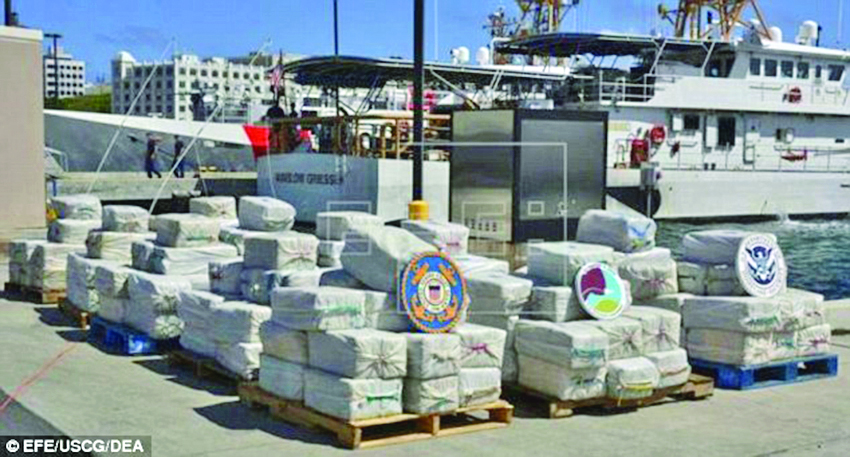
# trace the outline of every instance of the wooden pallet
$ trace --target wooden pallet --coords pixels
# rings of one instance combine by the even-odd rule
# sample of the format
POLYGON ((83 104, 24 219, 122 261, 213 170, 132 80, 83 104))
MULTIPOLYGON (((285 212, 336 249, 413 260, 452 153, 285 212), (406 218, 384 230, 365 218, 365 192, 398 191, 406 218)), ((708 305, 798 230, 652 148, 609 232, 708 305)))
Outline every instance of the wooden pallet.
POLYGON ((93 344, 97 344, 112 352, 123 355, 136 355, 159 354, 165 353, 179 347, 179 339, 175 338, 167 340, 157 340, 144 333, 131 328, 125 325, 107 321, 96 316, 91 320, 88 335, 88 341, 93 344))
MULTIPOLYGON (((170 365, 175 366, 181 366, 190 368, 196 377, 202 379, 213 379, 221 381, 235 389, 239 383, 247 380, 240 375, 232 372, 215 360, 214 358, 195 353, 185 349, 178 349, 167 353, 167 360, 170 365)), ((256 380, 258 371, 256 369, 249 380, 256 380)))
POLYGON ((66 298, 59 300, 58 308, 63 314, 72 319, 77 327, 83 329, 88 329, 92 318, 95 314, 81 310, 72 304, 66 298))
POLYGON ((504 400, 484 405, 462 408, 450 413, 421 415, 415 414, 401 414, 389 417, 364 420, 348 421, 325 415, 305 406, 301 402, 285 400, 261 389, 255 382, 240 384, 238 390, 241 401, 252 408, 267 407, 272 415, 284 421, 312 429, 319 429, 335 433, 341 446, 351 449, 361 449, 416 441, 478 431, 507 427, 513 420, 513 406, 504 400), (476 417, 472 414, 478 412, 488 414, 486 419, 476 417))
POLYGON ((746 390, 795 383, 837 376, 838 368, 838 354, 826 354, 818 356, 796 358, 784 361, 759 365, 737 366, 696 359, 690 359, 694 371, 711 375, 716 381, 717 387, 727 389, 746 390))
POLYGON ((15 296, 22 295, 25 286, 16 283, 6 282, 4 285, 4 292, 8 295, 15 296))
POLYGON ((67 298, 66 290, 46 290, 39 288, 27 286, 22 286, 22 294, 23 300, 38 304, 58 304, 61 300, 67 298))
POLYGON ((671 399, 676 400, 697 400, 706 398, 714 394, 714 382, 712 378, 696 374, 691 374, 688 381, 684 384, 672 387, 654 390, 651 396, 639 399, 617 399, 606 397, 602 397, 584 400, 560 400, 549 395, 535 391, 518 385, 506 386, 506 391, 517 397, 530 397, 547 403, 549 418, 563 418, 573 416, 576 411, 588 408, 602 408, 615 411, 624 411, 654 404, 671 399))

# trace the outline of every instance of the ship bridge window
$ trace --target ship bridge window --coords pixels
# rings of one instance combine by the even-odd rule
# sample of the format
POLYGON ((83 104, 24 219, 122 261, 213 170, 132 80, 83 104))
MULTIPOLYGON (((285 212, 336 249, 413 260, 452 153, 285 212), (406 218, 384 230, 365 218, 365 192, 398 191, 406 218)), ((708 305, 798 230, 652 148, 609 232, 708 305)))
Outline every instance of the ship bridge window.
POLYGON ((761 59, 755 58, 751 58, 750 61, 750 74, 754 76, 760 76, 761 74, 761 59))
POLYGON ((794 67, 794 63, 791 61, 781 61, 781 74, 783 78, 793 78, 794 67))
POLYGON ((696 114, 684 114, 684 131, 689 132, 696 131, 700 129, 700 116, 696 114))
POLYGON ((808 62, 798 62, 797 69, 797 79, 809 79, 809 75, 810 65, 808 62))
POLYGON ((733 117, 718 117, 718 146, 730 148, 735 145, 736 133, 736 119, 733 117))
POLYGON ((821 79, 822 77, 822 67, 821 65, 817 65, 815 69, 815 78, 817 79, 821 79))
POLYGON ((844 71, 844 66, 840 65, 828 65, 829 73, 829 81, 840 81, 843 75, 844 71))
POLYGON ((765 61, 765 76, 770 77, 777 77, 777 60, 767 59, 765 61))

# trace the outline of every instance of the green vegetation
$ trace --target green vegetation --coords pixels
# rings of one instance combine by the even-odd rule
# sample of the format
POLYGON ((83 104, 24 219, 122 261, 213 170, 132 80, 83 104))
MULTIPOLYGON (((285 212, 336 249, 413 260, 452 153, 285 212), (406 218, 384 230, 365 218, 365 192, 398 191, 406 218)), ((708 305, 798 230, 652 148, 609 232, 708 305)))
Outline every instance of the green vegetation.
POLYGON ((66 98, 57 100, 51 97, 45 98, 44 103, 45 109, 51 109, 92 112, 105 113, 111 113, 111 94, 105 94, 87 95, 76 97, 66 98))

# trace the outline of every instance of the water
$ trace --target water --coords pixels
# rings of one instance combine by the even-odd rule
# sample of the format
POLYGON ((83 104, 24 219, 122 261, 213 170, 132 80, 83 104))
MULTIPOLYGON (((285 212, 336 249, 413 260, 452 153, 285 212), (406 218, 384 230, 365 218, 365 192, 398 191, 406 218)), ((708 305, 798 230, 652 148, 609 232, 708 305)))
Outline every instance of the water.
POLYGON ((850 220, 818 220, 798 221, 782 218, 780 220, 760 223, 750 223, 694 224, 660 221, 656 243, 660 246, 671 248, 677 257, 681 255, 680 246, 682 236, 689 231, 719 229, 734 229, 773 233, 776 237, 785 257, 789 272, 788 282, 790 287, 802 289, 823 294, 827 300, 850 298, 850 220))

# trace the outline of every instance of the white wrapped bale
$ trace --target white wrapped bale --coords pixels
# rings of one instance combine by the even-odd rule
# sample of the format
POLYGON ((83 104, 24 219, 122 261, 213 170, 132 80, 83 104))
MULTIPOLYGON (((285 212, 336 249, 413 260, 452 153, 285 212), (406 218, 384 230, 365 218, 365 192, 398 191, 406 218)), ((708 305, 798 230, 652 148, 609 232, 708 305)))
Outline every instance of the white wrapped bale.
POLYGON ((694 295, 687 293, 677 293, 679 294, 664 295, 652 298, 653 299, 644 300, 634 303, 633 306, 652 307, 666 310, 681 314, 684 304, 686 300, 695 298, 694 295))
POLYGON ((96 220, 100 220, 102 216, 102 208, 100 200, 97 196, 78 194, 77 195, 57 196, 50 199, 50 208, 55 211, 59 219, 96 220))
POLYGON ((580 217, 576 237, 577 242, 609 246, 620 252, 635 252, 650 249, 655 246, 656 223, 651 219, 638 214, 626 214, 602 210, 588 210, 580 217))
POLYGON ((518 354, 573 369, 583 369, 604 367, 608 359, 608 335, 597 328, 584 322, 554 323, 543 321, 520 320, 516 325, 516 349, 518 354))
POLYGON ((327 269, 318 269, 295 271, 287 272, 285 276, 282 277, 281 284, 285 287, 316 287, 320 286, 320 281, 323 274, 327 269))
MULTIPOLYGON (((753 232, 734 230, 709 230, 688 233, 682 239, 682 250, 684 259, 690 262, 706 264, 718 264, 735 265, 739 248, 742 241, 749 236, 753 235, 753 232)), ((770 238, 776 243, 776 237, 771 234, 763 234, 770 238)))
POLYGON ((597 262, 611 264, 613 260, 613 249, 606 246, 572 242, 547 242, 543 243, 528 244, 528 263, 530 275, 541 278, 550 282, 554 285, 561 285, 572 286, 577 273, 585 264, 597 262))
POLYGON ((166 275, 179 276, 202 275, 207 277, 209 272, 209 263, 237 258, 238 253, 235 247, 220 242, 206 246, 177 248, 171 247, 155 246, 149 258, 149 268, 151 272, 166 275))
POLYGON ((211 317, 214 310, 225 302, 225 298, 211 293, 193 290, 179 292, 179 298, 180 302, 177 308, 177 315, 183 320, 187 327, 190 326, 198 330, 205 332, 213 327, 211 317))
POLYGON ((686 346, 689 357, 702 360, 733 365, 755 365, 767 363, 776 360, 795 357, 797 352, 797 342, 794 332, 778 332, 744 333, 712 329, 687 329, 686 346))
POLYGON ((77 308, 84 311, 93 312, 98 312, 100 305, 100 300, 98 292, 96 288, 96 268, 100 266, 111 266, 118 267, 109 262, 100 260, 86 258, 79 254, 69 254, 67 261, 67 270, 66 274, 67 282, 67 297, 69 302, 77 308))
POLYGON ((10 283, 25 286, 32 286, 32 275, 30 271, 30 260, 36 247, 40 245, 47 244, 47 240, 14 240, 9 243, 9 247, 10 283))
POLYGON ((669 248, 656 247, 645 251, 631 253, 615 252, 614 251, 612 267, 617 268, 622 264, 628 262, 651 261, 655 261, 673 258, 672 252, 669 248))
POLYGON ((451 258, 456 264, 464 276, 467 276, 479 273, 490 272, 508 274, 510 270, 509 265, 507 261, 478 256, 469 254, 455 255, 451 258))
POLYGON ((747 295, 741 284, 734 266, 722 264, 713 265, 688 262, 677 262, 677 271, 679 290, 688 293, 705 296, 740 296, 747 295))
POLYGON ((608 363, 606 380, 608 397, 619 400, 637 399, 650 397, 654 389, 658 388, 660 377, 658 370, 653 362, 644 357, 637 357, 628 359, 614 360, 608 363))
POLYGON ((781 302, 773 298, 741 297, 697 297, 686 300, 682 310, 683 325, 686 329, 695 328, 725 330, 735 332, 750 333, 780 331, 784 328, 781 311, 781 302))
POLYGON ((157 217, 157 232, 156 243, 161 246, 185 248, 206 246, 218 242, 220 229, 220 225, 217 220, 196 214, 165 214, 157 217))
POLYGON ((354 379, 369 378, 391 379, 404 377, 406 373, 407 359, 406 339, 402 335, 370 329, 358 329, 323 332, 311 332, 308 337, 309 366, 318 368, 326 372, 354 379))
POLYGON ((407 231, 395 227, 383 226, 364 229, 349 233, 341 259, 346 271, 371 288, 371 289, 393 293, 399 290, 399 279, 403 270, 414 256, 427 252, 433 251, 434 247, 426 243, 407 231))
POLYGON ((225 302, 216 305, 211 312, 209 321, 212 340, 219 344, 229 345, 238 342, 253 343, 260 343, 259 329, 262 323, 270 319, 272 312, 270 308, 245 302, 225 302))
POLYGON ((780 312, 783 323, 783 330, 799 330, 807 328, 826 324, 826 317, 824 305, 824 296, 820 294, 790 288, 774 297, 780 304, 780 312))
POLYGON ((466 226, 459 224, 444 222, 429 221, 403 220, 400 227, 409 231, 427 243, 436 246, 439 250, 452 256, 466 254, 468 249, 468 241, 470 230, 466 226))
POLYGON ((334 259, 338 259, 340 258, 345 247, 345 242, 336 240, 320 240, 318 246, 318 256, 323 257, 334 259))
POLYGON ((455 327, 454 332, 460 337, 461 345, 461 368, 496 368, 501 369, 504 355, 505 342, 507 335, 505 330, 474 324, 465 324, 455 327))
POLYGON ((462 354, 461 350, 460 337, 454 334, 407 333, 403 335, 407 341, 407 378, 412 379, 434 379, 457 375, 460 371, 462 354))
POLYGON ((18 264, 9 263, 9 283, 19 285, 26 285, 26 271, 25 266, 18 264))
POLYGON ((659 258, 649 260, 626 260, 620 263, 618 270, 620 277, 625 281, 629 282, 633 300, 644 300, 653 298, 658 296, 678 293, 677 266, 675 261, 670 258, 659 258))
POLYGON ((150 258, 156 246, 151 242, 146 241, 142 242, 132 242, 131 247, 131 264, 134 269, 141 271, 150 271, 151 268, 150 263, 150 258))
POLYGON ((321 274, 321 270, 299 271, 275 270, 253 269, 243 269, 241 275, 241 283, 240 288, 242 297, 247 300, 256 303, 264 305, 268 305, 271 299, 270 296, 272 291, 278 287, 318 287, 321 274))
POLYGON ((207 265, 211 291, 215 293, 231 296, 235 296, 241 294, 241 276, 244 264, 241 258, 233 258, 231 259, 211 262, 207 265))
POLYGON ((304 376, 305 368, 303 365, 278 359, 265 352, 260 355, 259 386, 262 389, 277 396, 288 400, 303 401, 304 397, 304 376))
POLYGON ((215 356, 215 360, 231 372, 244 379, 252 379, 255 373, 260 367, 260 355, 262 351, 262 345, 259 343, 250 343, 240 342, 233 344, 221 344, 216 346, 215 356))
POLYGON ((593 326, 600 330, 608 336, 608 354, 609 360, 615 360, 632 358, 640 356, 644 347, 643 338, 643 328, 640 322, 622 317, 619 317, 615 319, 606 321, 588 321, 588 324, 593 326))
POLYGON ((802 357, 823 354, 829 352, 831 336, 831 326, 828 324, 820 324, 800 330, 795 333, 797 349, 797 356, 802 357))
POLYGON ((366 230, 373 227, 383 227, 384 223, 383 219, 377 216, 368 213, 352 211, 336 211, 332 212, 319 212, 316 216, 316 233, 318 237, 324 240, 334 240, 345 241, 347 232, 358 228, 362 228, 366 230))
POLYGON ((121 298, 113 296, 100 296, 100 306, 97 313, 99 317, 115 323, 124 323, 127 310, 130 305, 130 300, 127 298, 121 298))
POLYGON ((271 320, 261 323, 260 330, 260 339, 263 345, 263 352, 278 359, 301 365, 307 365, 309 361, 308 354, 308 333, 304 331, 291 330, 271 320))
POLYGON ((664 352, 680 348, 681 324, 681 314, 658 308, 633 306, 622 314, 623 318, 634 320, 640 323, 642 327, 641 350, 641 355, 658 352, 664 352))
POLYGON ((227 226, 223 226, 220 231, 219 240, 223 243, 229 244, 237 248, 237 250, 240 256, 244 255, 244 239, 260 235, 265 232, 260 232, 245 230, 237 227, 227 226))
POLYGON ((533 281, 501 273, 485 272, 471 274, 466 276, 467 290, 470 300, 468 311, 470 315, 479 313, 484 314, 518 315, 530 298, 533 285, 533 281))
POLYGON ((294 207, 287 202, 269 197, 245 196, 240 198, 239 203, 238 216, 240 228, 255 231, 274 232, 290 230, 294 224, 296 215, 296 211, 294 207))
POLYGON ((150 217, 148 211, 138 206, 120 205, 108 205, 103 207, 103 211, 102 230, 110 232, 139 233, 145 233, 149 231, 150 217))
POLYGON ((688 362, 688 355, 686 351, 681 348, 648 354, 644 356, 654 364, 659 373, 659 382, 657 387, 660 389, 683 385, 688 381, 691 372, 691 368, 688 362))
POLYGON ((343 268, 333 268, 322 272, 320 279, 319 285, 324 286, 337 287, 353 289, 367 289, 367 286, 349 273, 343 268))
POLYGON ((343 266, 341 260, 342 259, 336 259, 322 256, 318 256, 317 261, 317 266, 324 268, 340 268, 343 266))
POLYGON ((708 270, 708 266, 689 262, 677 261, 677 278, 679 290, 686 293, 702 296, 707 294, 706 285, 708 270))
POLYGON ((229 196, 213 196, 211 197, 200 197, 189 199, 189 212, 216 219, 237 219, 236 204, 236 198, 229 196))
POLYGON ((381 379, 350 379, 326 374, 318 370, 308 369, 305 373, 305 380, 304 399, 305 405, 322 413, 342 419, 352 421, 397 415, 402 412, 402 394, 403 384, 402 379, 385 380, 381 379))
POLYGON ((519 354, 518 359, 519 367, 518 382, 522 386, 564 401, 571 400, 583 400, 601 397, 605 395, 606 387, 605 381, 607 372, 606 366, 592 368, 576 369, 519 354))
POLYGON ((467 407, 488 404, 497 401, 501 395, 501 373, 499 368, 462 368, 459 373, 458 377, 459 385, 459 403, 460 407, 467 407))
POLYGON ((180 344, 183 348, 200 355, 215 358, 217 348, 215 342, 204 332, 189 325, 185 325, 179 339, 180 344))
POLYGON ((29 282, 31 286, 45 291, 52 290, 66 290, 66 284, 67 258, 69 254, 75 253, 85 255, 85 245, 75 245, 51 243, 45 243, 35 247, 28 263, 28 268, 29 282))
POLYGON ((176 315, 180 300, 180 293, 192 289, 191 284, 188 280, 181 278, 167 277, 134 272, 128 278, 128 289, 131 302, 125 317, 125 322, 131 326, 146 333, 155 339, 167 339, 179 336, 183 326, 183 321, 176 315))
POLYGON ((91 258, 109 260, 129 265, 132 261, 132 245, 136 242, 152 242, 155 238, 155 234, 149 233, 130 233, 94 230, 88 233, 88 236, 85 241, 88 255, 91 258))
POLYGON ((502 365, 502 378, 503 382, 516 383, 518 374, 517 352, 515 347, 516 333, 516 325, 520 320, 519 316, 478 315, 480 316, 472 316, 469 321, 471 323, 504 330, 506 334, 502 365))
POLYGON ((544 286, 533 288, 530 302, 527 310, 523 312, 523 315, 534 319, 540 319, 558 323, 572 321, 581 319, 585 317, 585 313, 573 292, 572 288, 565 286, 544 286))
POLYGON ((126 267, 106 264, 96 266, 95 273, 95 286, 100 296, 102 297, 106 296, 129 299, 128 282, 129 275, 134 271, 126 267))
POLYGON ((451 412, 459 408, 459 377, 455 375, 440 378, 428 379, 416 379, 408 378, 404 380, 403 395, 403 405, 405 411, 416 414, 438 414, 451 412))
POLYGON ((401 332, 409 330, 412 325, 406 311, 404 311, 396 295, 383 292, 365 290, 365 301, 364 306, 367 322, 366 327, 374 329, 395 332, 401 332))
POLYGON ((96 220, 59 219, 50 223, 47 235, 48 241, 55 243, 78 244, 85 244, 90 231, 99 229, 101 226, 101 220, 96 220))
POLYGON ((365 294, 361 291, 331 287, 318 287, 316 288, 278 288, 273 291, 271 301, 273 312, 272 320, 295 330, 322 331, 364 328, 367 324, 365 312, 365 294))
POLYGON ((311 270, 316 268, 319 239, 314 236, 297 232, 284 232, 277 234, 267 234, 260 236, 250 237, 244 241, 244 262, 246 268, 260 268, 268 270, 311 270))

